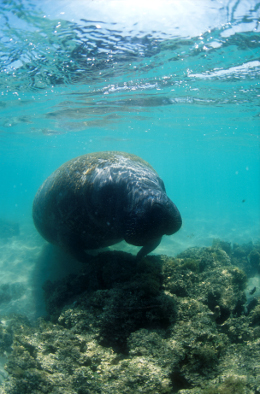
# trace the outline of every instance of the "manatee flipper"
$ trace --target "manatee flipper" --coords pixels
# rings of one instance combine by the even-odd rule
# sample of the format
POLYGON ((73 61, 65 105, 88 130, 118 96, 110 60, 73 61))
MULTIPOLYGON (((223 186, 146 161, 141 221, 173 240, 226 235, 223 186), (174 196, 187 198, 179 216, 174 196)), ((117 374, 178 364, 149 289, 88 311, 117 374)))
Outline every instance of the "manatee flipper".
POLYGON ((160 237, 158 238, 152 239, 147 242, 140 250, 137 254, 136 258, 137 260, 141 260, 144 257, 149 253, 151 252, 160 244, 162 237, 160 237))

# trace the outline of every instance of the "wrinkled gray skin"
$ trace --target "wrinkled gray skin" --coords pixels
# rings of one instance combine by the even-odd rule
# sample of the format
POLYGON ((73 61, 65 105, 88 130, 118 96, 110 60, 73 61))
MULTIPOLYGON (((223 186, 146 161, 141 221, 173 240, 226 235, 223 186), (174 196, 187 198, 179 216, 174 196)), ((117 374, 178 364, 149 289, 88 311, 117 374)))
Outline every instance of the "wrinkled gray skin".
POLYGON ((124 240, 128 243, 142 247, 136 258, 142 258, 158 246, 164 234, 171 235, 180 229, 182 222, 179 211, 166 194, 164 184, 155 171, 149 164, 137 156, 121 152, 99 152, 80 156, 65 163, 47 178, 36 194, 33 205, 33 217, 35 225, 40 234, 48 241, 65 249, 82 261, 86 260, 85 250, 109 246, 124 240))

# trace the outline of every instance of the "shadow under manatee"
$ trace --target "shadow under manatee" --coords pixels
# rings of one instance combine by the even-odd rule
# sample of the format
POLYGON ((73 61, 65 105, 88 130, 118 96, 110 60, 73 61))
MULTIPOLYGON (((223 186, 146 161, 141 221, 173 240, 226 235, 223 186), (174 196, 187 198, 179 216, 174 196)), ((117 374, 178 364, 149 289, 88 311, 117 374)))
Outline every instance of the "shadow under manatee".
POLYGON ((32 276, 32 280, 36 314, 35 318, 47 315, 46 308, 44 298, 43 284, 47 281, 58 281, 62 279, 70 274, 75 274, 80 271, 80 270, 84 264, 81 263, 74 258, 69 254, 64 251, 58 247, 48 243, 44 245, 35 265, 35 269, 32 276))
MULTIPOLYGON (((44 251, 41 261, 44 267, 44 260, 50 264, 51 260, 63 267, 62 259, 64 259, 64 268, 68 268, 66 277, 63 269, 63 278, 57 275, 55 280, 45 273, 46 268, 40 276, 39 286, 46 279, 43 285, 44 299, 46 303, 47 318, 56 323, 57 321, 68 328, 72 327, 76 328, 78 319, 80 326, 84 321, 84 327, 80 327, 80 331, 97 330, 100 344, 104 346, 111 346, 116 350, 125 351, 127 339, 131 333, 141 328, 168 329, 166 328, 176 320, 176 301, 174 297, 167 296, 163 290, 162 266, 163 262, 160 256, 148 256, 139 262, 133 255, 125 252, 113 251, 102 252, 96 256, 88 256, 88 261, 76 270, 70 257, 60 252, 48 248, 44 251), (69 310, 74 311, 69 318, 65 317, 69 305, 69 310), (75 314, 76 318, 70 321, 71 316, 75 314)), ((55 274, 59 272, 58 266, 55 274)))

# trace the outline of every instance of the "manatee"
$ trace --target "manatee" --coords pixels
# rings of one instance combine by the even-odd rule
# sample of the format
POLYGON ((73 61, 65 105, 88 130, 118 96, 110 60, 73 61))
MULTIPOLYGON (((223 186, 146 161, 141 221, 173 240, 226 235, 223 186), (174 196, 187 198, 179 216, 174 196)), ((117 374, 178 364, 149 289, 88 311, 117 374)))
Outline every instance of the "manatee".
POLYGON ((63 164, 47 178, 37 192, 33 204, 33 218, 35 226, 44 239, 59 246, 75 256, 79 261, 85 261, 87 255, 85 251, 109 246, 124 240, 131 245, 142 246, 136 257, 140 259, 155 249, 159 245, 163 235, 171 235, 180 229, 182 222, 181 216, 176 206, 166 194, 164 183, 150 164, 135 155, 116 151, 107 151, 87 154, 75 158, 63 164))

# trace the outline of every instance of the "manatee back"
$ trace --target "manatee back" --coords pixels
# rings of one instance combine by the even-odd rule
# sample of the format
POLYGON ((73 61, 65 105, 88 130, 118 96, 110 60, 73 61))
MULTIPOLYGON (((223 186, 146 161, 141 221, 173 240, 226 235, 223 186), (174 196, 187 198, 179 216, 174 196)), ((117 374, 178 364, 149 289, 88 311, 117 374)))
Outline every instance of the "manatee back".
POLYGON ((162 182, 152 167, 146 162, 137 156, 122 152, 98 152, 77 157, 65 163, 47 178, 36 194, 33 205, 33 217, 35 225, 40 234, 48 241, 63 246, 64 243, 76 242, 86 248, 96 248, 113 244, 123 239, 123 233, 124 211, 134 208, 128 201, 136 201, 143 192, 145 188, 164 187, 162 182))

